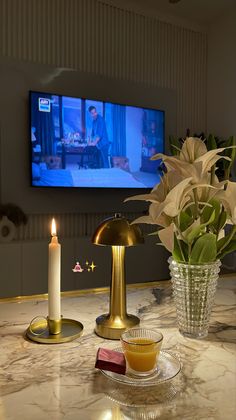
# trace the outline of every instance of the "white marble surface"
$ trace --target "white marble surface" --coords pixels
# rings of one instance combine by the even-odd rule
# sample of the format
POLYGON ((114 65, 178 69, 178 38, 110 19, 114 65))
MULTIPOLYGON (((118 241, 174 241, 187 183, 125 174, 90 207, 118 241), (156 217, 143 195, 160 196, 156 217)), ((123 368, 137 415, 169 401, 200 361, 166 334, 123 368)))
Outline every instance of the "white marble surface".
POLYGON ((163 348, 169 348, 178 355, 183 365, 182 373, 171 381, 153 388, 132 388, 118 384, 104 377, 101 372, 94 369, 94 365, 97 348, 101 346, 112 348, 117 347, 117 341, 104 340, 93 333, 94 321, 98 315, 108 311, 108 294, 93 294, 76 297, 62 298, 62 312, 64 317, 78 319, 85 325, 84 333, 82 337, 70 343, 55 345, 36 344, 25 340, 23 334, 31 319, 37 315, 47 315, 47 300, 22 301, 18 303, 10 302, 0 302, 0 420, 86 420, 153 419, 230 420, 235 418, 236 410, 236 382, 235 287, 236 280, 227 278, 219 280, 219 286, 211 319, 210 335, 201 341, 184 338, 177 332, 175 314, 169 282, 160 282, 158 286, 128 290, 128 312, 140 315, 141 325, 151 328, 161 330, 164 336, 163 348))

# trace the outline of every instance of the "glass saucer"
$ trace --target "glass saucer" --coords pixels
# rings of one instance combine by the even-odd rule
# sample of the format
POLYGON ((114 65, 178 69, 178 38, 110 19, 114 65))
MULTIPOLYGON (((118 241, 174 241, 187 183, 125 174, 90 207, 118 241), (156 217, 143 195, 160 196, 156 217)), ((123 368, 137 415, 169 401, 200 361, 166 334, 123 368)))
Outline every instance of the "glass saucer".
MULTIPOLYGON (((158 363, 158 367, 156 371, 151 375, 147 377, 139 377, 133 376, 128 369, 125 375, 124 375, 109 371, 101 370, 102 373, 108 378, 120 383, 132 386, 154 386, 167 381, 175 377, 181 370, 181 366, 180 362, 176 356, 170 352, 166 350, 161 350, 159 356, 158 363)), ((122 348, 121 347, 112 349, 116 351, 122 352, 122 348)))

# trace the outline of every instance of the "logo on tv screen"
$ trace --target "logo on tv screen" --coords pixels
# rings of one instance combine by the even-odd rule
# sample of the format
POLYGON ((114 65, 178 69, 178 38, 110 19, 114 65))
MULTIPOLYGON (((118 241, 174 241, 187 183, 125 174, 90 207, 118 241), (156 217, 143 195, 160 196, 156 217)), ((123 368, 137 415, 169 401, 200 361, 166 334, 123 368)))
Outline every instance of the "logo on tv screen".
POLYGON ((50 112, 50 105, 51 107, 50 99, 44 98, 39 98, 39 111, 46 112, 50 112))

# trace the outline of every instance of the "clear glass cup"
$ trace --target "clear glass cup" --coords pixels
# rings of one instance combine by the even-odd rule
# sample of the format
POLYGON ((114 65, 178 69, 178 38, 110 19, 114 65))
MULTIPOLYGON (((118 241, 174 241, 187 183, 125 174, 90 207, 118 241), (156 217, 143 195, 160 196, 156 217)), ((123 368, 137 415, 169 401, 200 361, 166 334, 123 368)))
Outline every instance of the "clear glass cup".
POLYGON ((130 373, 134 375, 143 377, 151 375, 157 370, 158 359, 163 339, 163 335, 159 332, 143 328, 134 328, 124 332, 121 336, 121 343, 122 347, 130 373))

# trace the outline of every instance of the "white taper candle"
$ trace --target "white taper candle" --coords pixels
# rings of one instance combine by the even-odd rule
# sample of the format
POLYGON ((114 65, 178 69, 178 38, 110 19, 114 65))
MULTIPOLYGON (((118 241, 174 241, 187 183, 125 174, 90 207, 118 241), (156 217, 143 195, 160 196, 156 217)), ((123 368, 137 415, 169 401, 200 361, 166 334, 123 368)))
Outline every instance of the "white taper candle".
POLYGON ((56 235, 56 226, 55 219, 52 220, 51 231, 52 238, 49 245, 48 264, 48 313, 49 319, 54 320, 59 320, 61 317, 61 299, 60 295, 61 287, 60 283, 61 281, 61 246, 58 242, 58 239, 56 235))

